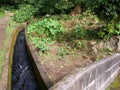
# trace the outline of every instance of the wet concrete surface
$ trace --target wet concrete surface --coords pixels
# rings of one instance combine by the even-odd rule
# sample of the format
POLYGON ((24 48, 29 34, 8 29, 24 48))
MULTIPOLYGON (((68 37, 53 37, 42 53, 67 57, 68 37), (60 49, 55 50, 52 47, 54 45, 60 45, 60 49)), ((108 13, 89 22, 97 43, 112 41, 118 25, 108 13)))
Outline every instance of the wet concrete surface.
POLYGON ((12 74, 12 90, 40 90, 40 88, 36 78, 32 67, 27 53, 26 47, 25 43, 26 44, 24 33, 24 31, 21 31, 18 35, 15 45, 14 50, 13 59, 12 74))

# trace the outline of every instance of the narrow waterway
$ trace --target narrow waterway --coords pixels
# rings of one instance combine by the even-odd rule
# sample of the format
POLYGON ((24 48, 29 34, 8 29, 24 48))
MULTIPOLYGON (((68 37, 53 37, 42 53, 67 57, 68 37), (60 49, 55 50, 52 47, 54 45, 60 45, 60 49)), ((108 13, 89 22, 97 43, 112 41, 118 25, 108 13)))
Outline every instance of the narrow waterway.
POLYGON ((26 47, 25 43, 26 44, 25 38, 24 31, 22 31, 18 34, 17 38, 14 48, 13 60, 12 73, 12 90, 40 90, 40 87, 39 86, 33 70, 31 65, 27 52, 26 47))

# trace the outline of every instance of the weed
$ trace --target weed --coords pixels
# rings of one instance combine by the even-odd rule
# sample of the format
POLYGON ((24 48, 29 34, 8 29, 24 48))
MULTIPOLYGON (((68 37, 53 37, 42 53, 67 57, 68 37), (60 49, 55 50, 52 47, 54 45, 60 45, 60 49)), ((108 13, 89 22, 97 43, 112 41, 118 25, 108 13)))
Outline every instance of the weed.
POLYGON ((83 28, 79 26, 79 27, 76 28, 73 32, 76 38, 84 39, 83 38, 85 37, 86 33, 86 32, 83 28))
POLYGON ((60 48, 58 51, 58 56, 59 54, 62 58, 66 55, 69 55, 70 53, 70 51, 66 48, 60 48))
POLYGON ((35 46, 36 48, 39 52, 40 55, 42 51, 44 53, 49 50, 48 46, 55 40, 61 41, 60 40, 62 39, 62 35, 64 31, 64 29, 60 24, 59 22, 51 19, 46 18, 42 20, 37 22, 37 23, 32 24, 28 26, 28 28, 27 32, 28 36, 31 40, 35 46))

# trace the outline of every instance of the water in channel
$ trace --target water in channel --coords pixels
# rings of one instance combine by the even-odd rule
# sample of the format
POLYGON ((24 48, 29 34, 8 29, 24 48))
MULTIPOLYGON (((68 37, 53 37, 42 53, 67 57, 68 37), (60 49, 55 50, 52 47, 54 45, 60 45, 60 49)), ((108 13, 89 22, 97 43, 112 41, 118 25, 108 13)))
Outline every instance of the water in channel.
POLYGON ((26 47, 25 43, 26 44, 25 38, 24 31, 22 31, 18 34, 17 38, 14 48, 13 60, 12 73, 12 90, 40 90, 40 88, 36 78, 29 59, 27 52, 26 47))

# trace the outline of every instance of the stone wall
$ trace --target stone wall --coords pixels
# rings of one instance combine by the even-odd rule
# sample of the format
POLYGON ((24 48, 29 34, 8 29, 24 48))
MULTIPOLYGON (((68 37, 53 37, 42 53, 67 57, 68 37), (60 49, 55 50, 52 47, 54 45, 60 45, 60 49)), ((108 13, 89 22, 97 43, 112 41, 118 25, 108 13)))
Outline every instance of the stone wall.
POLYGON ((110 84, 118 74, 120 71, 120 53, 117 53, 113 55, 99 61, 94 63, 91 65, 84 68, 80 68, 73 72, 69 75, 64 78, 56 84, 51 88, 48 90, 105 90, 110 84))

